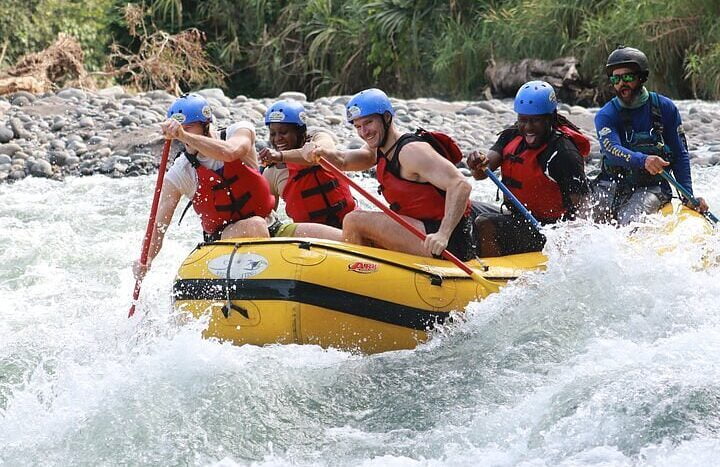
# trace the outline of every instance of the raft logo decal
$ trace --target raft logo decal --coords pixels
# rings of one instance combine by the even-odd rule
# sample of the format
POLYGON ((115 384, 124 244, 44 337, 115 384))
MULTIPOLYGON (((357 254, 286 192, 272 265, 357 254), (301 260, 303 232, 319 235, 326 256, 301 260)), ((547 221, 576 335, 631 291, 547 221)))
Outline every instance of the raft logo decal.
POLYGON ((210 119, 212 116, 212 110, 210 106, 204 106, 201 112, 205 119, 210 119))
POLYGON ((361 262, 357 261, 348 265, 348 270, 351 271, 364 274, 375 273, 378 269, 378 265, 375 263, 361 262))
POLYGON ((173 119, 182 124, 186 119, 186 117, 184 114, 180 113, 175 113, 169 118, 173 119))
POLYGON ((600 137, 603 137, 611 133, 613 131, 608 127, 604 127, 598 132, 600 137))
POLYGON ((232 255, 228 254, 217 257, 208 262, 208 270, 217 277, 225 278, 229 276, 230 279, 245 279, 256 276, 264 271, 269 265, 268 259, 260 255, 252 253, 243 253, 241 254, 235 254, 232 258, 232 264, 228 275, 228 265, 232 255))

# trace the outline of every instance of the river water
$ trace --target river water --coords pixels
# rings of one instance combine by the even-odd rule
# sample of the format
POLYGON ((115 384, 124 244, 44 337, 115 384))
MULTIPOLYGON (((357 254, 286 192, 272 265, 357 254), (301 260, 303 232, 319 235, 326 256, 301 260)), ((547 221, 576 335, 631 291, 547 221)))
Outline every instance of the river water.
MULTIPOLYGON (((163 250, 143 284, 141 303, 135 319, 126 319, 133 285, 130 263, 139 253, 155 177, 116 179, 94 176, 57 182, 31 178, 0 189, 0 465, 304 465, 361 466, 516 465, 713 465, 720 456, 720 267, 699 267, 706 252, 720 252, 714 236, 698 244, 650 233, 641 241, 627 240, 628 230, 574 224, 550 233, 548 271, 526 275, 491 298, 468 305, 465 320, 438 331, 430 342, 412 350, 368 356, 312 346, 239 347, 200 338, 201 322, 178 324, 169 296, 177 266, 200 239, 198 219, 192 214, 170 228, 163 250), (675 241, 672 253, 658 254, 656 247, 675 241)), ((694 168, 696 191, 720 211, 719 167, 694 168)), ((489 182, 476 183, 474 197, 490 201, 496 195, 489 182)))

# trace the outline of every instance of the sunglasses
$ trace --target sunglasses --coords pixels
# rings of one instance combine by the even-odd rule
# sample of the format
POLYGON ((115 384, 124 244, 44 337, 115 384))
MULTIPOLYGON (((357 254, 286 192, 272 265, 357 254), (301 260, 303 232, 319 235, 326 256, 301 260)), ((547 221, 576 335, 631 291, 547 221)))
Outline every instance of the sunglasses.
POLYGON ((616 85, 621 82, 629 83, 634 81, 638 78, 636 73, 626 73, 619 75, 610 75, 609 80, 612 85, 616 85))

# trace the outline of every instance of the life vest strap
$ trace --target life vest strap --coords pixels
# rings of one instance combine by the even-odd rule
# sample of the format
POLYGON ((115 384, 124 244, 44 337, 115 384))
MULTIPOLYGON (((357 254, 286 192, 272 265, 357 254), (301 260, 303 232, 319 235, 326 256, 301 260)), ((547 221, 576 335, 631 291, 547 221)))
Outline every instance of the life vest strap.
POLYGON ((235 175, 231 177, 230 178, 224 179, 219 183, 213 186, 211 190, 216 191, 229 188, 232 184, 236 182, 239 178, 237 175, 235 175))
POLYGON ((309 212, 308 214, 310 218, 314 218, 331 217, 335 216, 347 206, 347 201, 344 199, 337 203, 325 208, 309 212))
POLYGON ((293 181, 297 182, 298 181, 305 176, 312 173, 316 172, 322 168, 318 165, 308 167, 301 170, 293 177, 293 181))
POLYGON ((515 163, 521 164, 524 163, 524 159, 518 155, 514 154, 512 154, 507 157, 507 158, 510 162, 515 163))
POLYGON ((502 178, 502 182, 508 187, 511 188, 522 189, 523 183, 515 179, 506 176, 502 178))
POLYGON ((305 198, 320 194, 327 193, 339 186, 339 182, 335 179, 328 182, 309 189, 303 190, 300 195, 305 198))
MULTIPOLYGON (((231 203, 226 205, 220 205, 216 206, 217 211, 222 212, 235 212, 240 213, 245 205, 251 197, 251 193, 248 191, 243 194, 240 198, 236 199, 231 198, 231 203)), ((246 217, 250 217, 254 214, 250 213, 252 214, 246 217)))

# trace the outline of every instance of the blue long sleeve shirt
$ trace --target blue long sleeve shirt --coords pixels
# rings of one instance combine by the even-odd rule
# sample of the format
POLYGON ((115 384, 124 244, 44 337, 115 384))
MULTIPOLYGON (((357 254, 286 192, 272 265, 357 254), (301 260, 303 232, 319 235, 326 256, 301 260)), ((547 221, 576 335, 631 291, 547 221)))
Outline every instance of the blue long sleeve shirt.
MULTIPOLYGON (((601 153, 606 159, 608 164, 643 170, 647 154, 630 150, 626 140, 624 122, 620 113, 611 100, 602 107, 595 117, 595 125, 599 140, 601 153)), ((693 192, 688 149, 680 115, 676 106, 669 98, 658 94, 658 99, 661 113, 663 128, 663 137, 665 142, 673 152, 673 159, 669 167, 677 181, 691 193, 693 192)), ((646 103, 637 109, 623 109, 630 113, 632 127, 635 132, 648 132, 652 129, 651 98, 646 103)), ((663 180, 663 186, 668 185, 663 180)))

